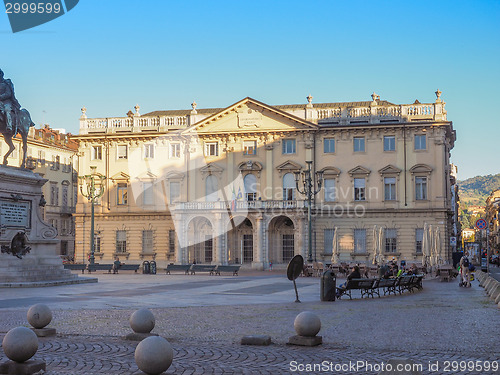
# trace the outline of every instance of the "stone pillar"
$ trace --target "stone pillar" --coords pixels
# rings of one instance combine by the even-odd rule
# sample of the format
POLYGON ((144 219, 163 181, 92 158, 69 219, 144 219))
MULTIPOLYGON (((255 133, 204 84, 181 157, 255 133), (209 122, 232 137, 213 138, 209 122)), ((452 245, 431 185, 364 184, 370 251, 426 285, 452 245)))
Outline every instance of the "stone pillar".
POLYGON ((216 214, 214 220, 215 218, 215 228, 213 228, 214 232, 215 244, 216 249, 215 250, 215 257, 212 262, 212 264, 217 264, 224 265, 222 256, 223 248, 223 226, 222 228, 223 223, 222 216, 221 214, 216 214))
POLYGON ((186 229, 187 231, 186 225, 183 214, 176 214, 181 217, 180 218, 178 223, 176 227, 177 231, 178 239, 178 243, 176 249, 175 263, 178 264, 184 264, 184 253, 187 241, 186 234, 186 229))
POLYGON ((263 218, 260 216, 256 217, 256 222, 254 232, 255 236, 254 243, 254 260, 252 264, 253 269, 263 270, 265 267, 264 259, 263 228, 263 218))
POLYGON ((268 200, 274 200, 273 174, 273 154, 272 156, 273 148, 273 144, 267 144, 265 148, 266 150, 266 185, 263 191, 266 193, 263 199, 268 200))

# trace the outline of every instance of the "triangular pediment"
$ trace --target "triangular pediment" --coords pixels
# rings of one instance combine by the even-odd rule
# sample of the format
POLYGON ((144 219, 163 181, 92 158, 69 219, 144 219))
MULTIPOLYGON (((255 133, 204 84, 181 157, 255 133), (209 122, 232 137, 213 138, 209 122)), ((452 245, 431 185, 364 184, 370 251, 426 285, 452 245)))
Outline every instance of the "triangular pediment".
POLYGON ((282 171, 294 171, 301 170, 302 168, 302 166, 292 161, 287 161, 283 163, 276 167, 277 170, 282 171))
POLYGON ((180 180, 184 179, 185 176, 184 173, 183 173, 176 171, 170 171, 165 177, 165 179, 170 180, 180 180))
POLYGON ((218 165, 214 163, 210 163, 204 166, 205 167, 200 168, 200 171, 203 173, 222 173, 224 169, 218 165))
POLYGON ((356 167, 348 171, 348 172, 351 176, 356 175, 368 175, 372 172, 371 171, 364 167, 360 166, 356 166, 356 167))
POLYGON ((149 171, 147 171, 141 174, 136 177, 139 180, 153 180, 157 179, 157 175, 156 175, 149 171))
POLYGON ((400 174, 401 171, 402 170, 392 165, 387 165, 387 166, 379 170, 379 173, 383 175, 390 174, 400 174))
POLYGON ((339 169, 335 167, 326 167, 320 170, 320 172, 323 172, 323 175, 325 178, 330 176, 333 177, 337 177, 339 176, 341 172, 340 169, 339 169))
POLYGON ((123 172, 119 172, 111 177, 111 180, 116 181, 128 181, 130 180, 130 176, 127 174, 123 172))
POLYGON ((429 174, 431 173, 433 169, 429 166, 425 164, 416 164, 418 165, 414 165, 411 169, 410 167, 410 171, 412 174, 419 173, 429 174))
POLYGON ((195 133, 199 134, 250 133, 285 132, 318 129, 317 125, 254 99, 248 97, 204 119, 184 130, 183 134, 195 133))
POLYGON ((249 160, 250 161, 240 163, 237 168, 241 171, 261 171, 263 168, 262 164, 258 162, 254 162, 249 160))

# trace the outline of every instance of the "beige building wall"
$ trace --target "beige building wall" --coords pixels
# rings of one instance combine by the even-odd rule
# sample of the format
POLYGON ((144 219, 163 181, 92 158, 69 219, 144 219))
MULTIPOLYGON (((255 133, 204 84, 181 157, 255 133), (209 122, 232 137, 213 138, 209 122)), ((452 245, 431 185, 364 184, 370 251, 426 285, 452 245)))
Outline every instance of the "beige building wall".
MULTIPOLYGON (((192 262, 222 264, 243 262, 256 268, 267 268, 270 262, 284 264, 296 253, 309 257, 308 219, 306 197, 295 190, 292 200, 284 200, 284 180, 307 169, 307 160, 312 161, 313 172, 322 171, 324 178, 335 184, 335 200, 325 199, 324 185, 312 201, 312 259, 330 263, 332 247, 336 245, 341 261, 372 262, 375 248, 374 230, 394 238, 386 249, 385 236, 382 241, 383 257, 413 262, 422 260, 416 232, 431 228, 436 249, 442 251, 436 256, 446 263, 451 257, 449 242, 451 206, 449 157, 455 138, 451 122, 446 120, 446 112, 438 94, 436 103, 397 105, 377 99, 368 102, 270 106, 247 97, 225 109, 197 110, 194 103, 192 111, 159 111, 140 116, 137 106, 134 117, 110 119, 87 119, 85 109, 80 120, 79 151, 79 175, 89 174, 92 166, 105 178, 105 193, 96 206, 95 227, 99 239, 97 261, 110 262, 117 254, 131 263, 155 259, 162 267, 170 262, 187 263, 192 262), (252 174, 255 182, 255 196, 246 197, 243 179, 252 174), (355 200, 355 186, 364 178, 366 199, 355 200), (324 138, 333 139, 335 151, 324 153, 324 138), (386 199, 384 181, 393 183, 390 199, 386 199), (384 151, 384 137, 394 137, 391 149, 384 151), (337 230, 338 245, 329 242, 332 230, 337 230), (354 151, 354 144, 364 139, 364 150, 354 151), (126 232, 126 250, 118 237, 126 232), (246 155, 245 146, 256 150, 246 155), (123 203, 124 188, 128 197, 123 203)), ((90 247, 90 205, 83 197, 76 208, 77 259, 86 260, 90 247)))

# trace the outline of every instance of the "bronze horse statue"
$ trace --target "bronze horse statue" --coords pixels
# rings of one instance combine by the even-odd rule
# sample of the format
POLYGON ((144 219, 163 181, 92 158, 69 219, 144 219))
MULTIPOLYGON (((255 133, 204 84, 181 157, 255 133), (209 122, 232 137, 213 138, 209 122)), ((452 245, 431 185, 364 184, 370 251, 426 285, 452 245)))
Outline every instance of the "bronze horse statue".
POLYGON ((17 118, 17 126, 13 126, 15 130, 11 131, 6 131, 6 119, 4 114, 0 113, 0 132, 3 136, 5 141, 10 148, 4 156, 3 161, 3 165, 7 166, 8 162, 8 158, 15 149, 12 139, 18 134, 20 134, 22 139, 23 145, 23 156, 22 161, 21 168, 26 168, 27 152, 27 145, 28 135, 30 127, 35 126, 31 119, 29 112, 24 108, 16 112, 17 118))

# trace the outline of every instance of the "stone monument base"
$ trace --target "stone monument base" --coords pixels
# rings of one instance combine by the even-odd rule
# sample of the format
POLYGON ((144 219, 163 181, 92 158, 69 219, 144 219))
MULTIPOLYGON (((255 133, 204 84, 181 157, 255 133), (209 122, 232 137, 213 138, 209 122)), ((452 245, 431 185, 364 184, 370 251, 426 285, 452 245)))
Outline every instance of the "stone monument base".
MULTIPOLYGON (((70 270, 64 269, 61 258, 57 252, 57 230, 42 220, 41 207, 44 203, 42 197, 42 186, 48 181, 39 175, 28 170, 11 167, 0 166, 0 287, 33 286, 45 286, 78 283, 80 282, 78 275, 72 274, 70 270)), ((82 281, 87 282, 97 281, 88 279, 82 281)))
POLYGON ((288 345, 309 346, 317 346, 321 344, 322 344, 322 336, 307 337, 305 336, 294 335, 289 338, 289 342, 287 343, 288 345))
POLYGON ((46 369, 46 363, 41 360, 29 360, 25 362, 20 363, 10 360, 0 364, 0 374, 21 375, 31 375, 43 370, 44 372, 46 369))

